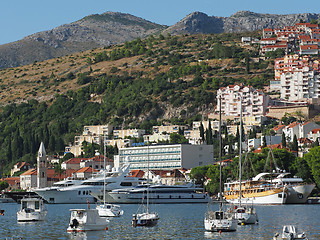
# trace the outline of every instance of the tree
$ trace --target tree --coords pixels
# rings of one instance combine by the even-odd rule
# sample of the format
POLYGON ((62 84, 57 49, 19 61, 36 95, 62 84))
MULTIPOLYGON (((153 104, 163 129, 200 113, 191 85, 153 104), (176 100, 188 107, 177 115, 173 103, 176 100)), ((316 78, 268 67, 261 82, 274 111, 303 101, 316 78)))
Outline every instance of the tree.
POLYGON ((199 128, 200 134, 200 136, 203 143, 205 140, 204 132, 204 128, 202 122, 201 123, 199 128))
POLYGON ((298 143, 296 135, 294 135, 292 145, 292 150, 294 151, 298 151, 299 150, 298 147, 298 143))
POLYGON ((305 154, 303 158, 306 160, 311 171, 311 173, 318 187, 320 187, 320 146, 312 148, 311 148, 308 153, 305 154))
POLYGON ((183 136, 177 133, 171 133, 170 136, 170 143, 175 144, 179 144, 188 143, 188 140, 183 136))
POLYGON ((0 181, 0 191, 4 190, 9 187, 9 184, 5 181, 0 181))
POLYGON ((281 143, 282 141, 282 146, 285 147, 287 146, 286 142, 286 138, 284 132, 282 134, 282 138, 281 143))

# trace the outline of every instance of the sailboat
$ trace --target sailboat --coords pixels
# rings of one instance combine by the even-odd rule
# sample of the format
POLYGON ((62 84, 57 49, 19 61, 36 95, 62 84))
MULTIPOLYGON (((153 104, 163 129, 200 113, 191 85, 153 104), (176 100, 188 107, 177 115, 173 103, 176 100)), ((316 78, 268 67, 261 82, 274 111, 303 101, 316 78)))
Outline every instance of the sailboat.
MULTIPOLYGON (((147 227, 155 226, 157 223, 159 219, 159 217, 157 213, 155 212, 151 213, 149 210, 149 182, 147 185, 147 198, 145 211, 141 213, 137 213, 133 214, 132 222, 132 226, 136 227, 139 226, 149 226, 147 227)), ((147 138, 148 143, 147 152, 147 178, 149 181, 149 138, 147 138)))
POLYGON ((208 210, 205 215, 204 222, 204 226, 206 231, 216 232, 220 232, 225 231, 225 232, 236 231, 237 227, 237 221, 234 217, 234 214, 230 211, 224 211, 223 207, 222 190, 222 164, 221 157, 222 153, 221 124, 221 95, 220 98, 219 119, 219 150, 220 172, 220 181, 219 202, 219 210, 217 211, 208 210))
POLYGON ((233 209, 234 215, 238 222, 238 224, 244 225, 247 224, 254 224, 258 223, 258 218, 255 209, 251 203, 251 206, 245 205, 243 205, 242 200, 242 190, 241 192, 242 186, 242 136, 242 99, 241 97, 240 112, 240 131, 239 152, 239 198, 239 202, 236 206, 235 204, 233 209))
POLYGON ((106 202, 106 161, 106 152, 105 135, 104 138, 104 180, 103 199, 103 204, 98 205, 96 208, 100 217, 120 217, 122 214, 123 216, 124 211, 120 209, 120 206, 118 205, 107 203, 106 202))

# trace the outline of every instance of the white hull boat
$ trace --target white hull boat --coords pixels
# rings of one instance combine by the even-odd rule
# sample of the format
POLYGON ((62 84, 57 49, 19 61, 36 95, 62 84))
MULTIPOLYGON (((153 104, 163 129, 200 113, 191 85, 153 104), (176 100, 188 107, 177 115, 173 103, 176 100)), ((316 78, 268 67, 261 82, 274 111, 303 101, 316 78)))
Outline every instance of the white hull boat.
POLYGON ((70 209, 71 213, 70 221, 69 223, 69 227, 67 228, 67 232, 79 232, 92 231, 103 230, 107 230, 107 226, 109 222, 109 220, 105 218, 99 216, 98 210, 96 209, 70 209))
POLYGON ((42 199, 36 198, 22 198, 21 201, 20 209, 17 213, 17 221, 22 222, 38 221, 42 221, 44 220, 46 215, 47 215, 47 211, 44 204, 42 199))
POLYGON ((120 206, 118 205, 106 203, 107 204, 102 204, 97 206, 96 209, 98 210, 99 216, 104 217, 118 217, 123 215, 124 211, 120 209, 120 206))
POLYGON ((141 213, 139 214, 133 214, 132 225, 135 227, 140 226, 144 226, 151 227, 156 225, 159 219, 159 217, 157 213, 141 213))
POLYGON ((287 225, 283 227, 283 230, 281 234, 277 233, 275 235, 273 239, 276 240, 283 240, 285 239, 290 240, 307 239, 305 234, 304 232, 300 233, 299 233, 297 228, 295 226, 291 225, 287 225))
POLYGON ((234 212, 235 217, 240 225, 255 224, 259 223, 258 222, 258 218, 254 208, 253 207, 243 206, 243 204, 240 208, 235 206, 233 213, 234 212))
POLYGON ((95 192, 103 192, 104 181, 106 185, 106 191, 110 191, 114 189, 133 187, 141 184, 146 180, 140 178, 128 177, 129 169, 129 165, 125 165, 122 169, 109 172, 106 173, 106 179, 102 176, 97 177, 85 180, 79 185, 69 186, 67 187, 51 188, 35 189, 34 191, 49 203, 56 204, 68 204, 72 203, 83 204, 87 203, 89 200, 89 203, 94 203, 98 200, 90 193, 95 192))
MULTIPOLYGON (((186 185, 153 185, 149 186, 149 201, 154 204, 171 203, 207 203, 211 200, 208 194, 203 192, 203 189, 198 188, 194 187, 194 183, 190 183, 186 185)), ((110 202, 125 203, 146 203, 147 187, 144 186, 131 189, 121 189, 113 190, 107 194, 113 198, 110 202)))
POLYGON ((237 220, 234 218, 232 213, 226 213, 222 211, 210 211, 206 213, 204 221, 204 226, 206 231, 215 232, 227 232, 236 231, 237 227, 237 220))

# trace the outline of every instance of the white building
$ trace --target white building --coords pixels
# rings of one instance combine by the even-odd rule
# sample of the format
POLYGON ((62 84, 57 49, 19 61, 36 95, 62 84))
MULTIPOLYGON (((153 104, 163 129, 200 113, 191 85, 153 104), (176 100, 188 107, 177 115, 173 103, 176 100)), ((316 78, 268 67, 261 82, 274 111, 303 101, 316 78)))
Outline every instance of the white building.
POLYGON ((307 100, 305 99, 320 98, 320 77, 317 71, 312 70, 308 65, 303 67, 295 70, 291 72, 282 73, 280 77, 281 88, 280 92, 280 96, 282 99, 286 99, 290 101, 307 100))
POLYGON ((223 115, 230 116, 240 116, 241 106, 243 112, 243 116, 256 116, 265 115, 269 104, 270 98, 268 95, 264 94, 261 90, 257 90, 252 87, 248 86, 236 85, 230 85, 226 87, 219 89, 217 95, 217 103, 216 112, 220 112, 220 95, 221 97, 221 111, 223 115))
POLYGON ((131 137, 138 138, 142 137, 145 134, 145 130, 143 129, 125 129, 123 130, 113 130, 113 134, 115 139, 121 138, 123 139, 127 137, 131 137))
POLYGON ((189 169, 194 167, 208 165, 213 163, 213 145, 200 145, 178 144, 172 145, 154 145, 139 147, 135 147, 119 149, 119 155, 114 157, 114 161, 115 167, 120 167, 129 160, 131 170, 132 169, 139 169, 143 170, 147 169, 148 159, 149 161, 149 168, 155 170, 169 170, 183 168, 189 169))
POLYGON ((188 128, 187 126, 175 125, 170 125, 166 126, 162 125, 163 126, 153 126, 153 133, 159 134, 168 133, 166 134, 175 133, 179 133, 179 131, 182 131, 188 128))

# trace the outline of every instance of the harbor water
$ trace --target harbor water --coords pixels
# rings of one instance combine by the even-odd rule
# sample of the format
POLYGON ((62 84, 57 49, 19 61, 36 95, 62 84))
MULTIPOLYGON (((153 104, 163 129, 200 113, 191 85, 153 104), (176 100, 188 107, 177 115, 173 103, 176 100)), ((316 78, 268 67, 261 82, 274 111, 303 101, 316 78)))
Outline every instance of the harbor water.
MULTIPOLYGON (((157 226, 149 228, 135 228, 131 226, 131 220, 132 214, 136 213, 139 205, 135 204, 122 204, 121 207, 124 211, 124 215, 118 218, 111 219, 107 230, 82 233, 67 233, 66 230, 68 226, 70 217, 70 213, 69 209, 78 208, 87 208, 86 204, 47 204, 48 213, 44 222, 20 223, 17 222, 17 212, 19 205, 15 203, 6 203, 1 206, 5 211, 4 216, 0 216, 0 239, 98 239, 183 239, 266 239, 271 240, 276 232, 282 232, 282 225, 294 225, 298 227, 299 231, 306 233, 308 239, 320 239, 320 204, 292 205, 270 205, 256 206, 256 210, 258 214, 259 224, 255 225, 238 226, 237 232, 223 233, 220 235, 216 233, 205 232, 203 222, 205 213, 207 209, 207 204, 164 204, 152 205, 151 210, 158 212, 160 219, 157 226)), ((213 209, 217 209, 219 205, 213 205, 213 209)), ((91 208, 96 207, 92 203, 91 208)))

